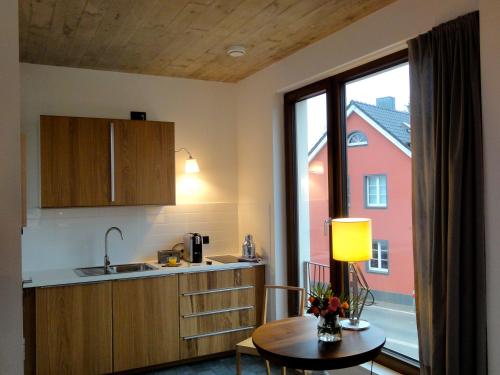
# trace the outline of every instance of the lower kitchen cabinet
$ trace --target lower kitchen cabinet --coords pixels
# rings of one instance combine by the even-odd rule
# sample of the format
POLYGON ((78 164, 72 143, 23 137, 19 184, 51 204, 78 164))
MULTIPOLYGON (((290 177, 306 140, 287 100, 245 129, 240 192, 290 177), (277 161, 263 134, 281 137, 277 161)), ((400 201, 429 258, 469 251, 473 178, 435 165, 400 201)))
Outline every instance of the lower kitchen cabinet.
POLYGON ((155 365, 179 360, 179 341, 178 278, 176 274, 168 276, 128 280, 113 281, 113 345, 114 371, 119 371, 155 365))
POLYGON ((38 288, 35 294, 36 350, 36 374, 58 374, 87 375, 109 373, 113 371, 112 354, 112 325, 111 282, 106 282, 69 286, 38 288))
POLYGON ((264 280, 264 266, 205 272, 194 272, 142 278, 116 280, 63 286, 28 288, 23 292, 24 306, 23 314, 26 355, 25 374, 69 374, 80 375, 105 374, 154 366, 234 350, 235 344, 250 336, 254 328, 260 323, 264 280))
POLYGON ((264 266, 256 266, 229 270, 180 274, 179 279, 180 333, 180 353, 181 359, 187 359, 234 350, 237 343, 251 336, 252 332, 261 323, 264 276, 264 266))

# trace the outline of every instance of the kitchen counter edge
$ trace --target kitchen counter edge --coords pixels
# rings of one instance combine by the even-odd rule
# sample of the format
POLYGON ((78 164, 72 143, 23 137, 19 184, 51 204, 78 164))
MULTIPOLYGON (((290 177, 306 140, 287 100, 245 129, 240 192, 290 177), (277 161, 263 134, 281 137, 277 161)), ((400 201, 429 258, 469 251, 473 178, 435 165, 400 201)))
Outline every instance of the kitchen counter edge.
POLYGON ((167 276, 177 274, 203 272, 217 271, 248 268, 264 265, 265 261, 261 261, 253 263, 249 262, 227 263, 226 264, 213 261, 212 265, 208 265, 204 263, 196 264, 191 264, 183 261, 181 266, 177 267, 161 267, 158 263, 150 262, 145 262, 155 267, 155 270, 136 272, 81 277, 77 275, 73 269, 59 269, 39 271, 27 272, 23 277, 23 288, 48 287, 101 282, 114 280, 133 279, 167 276))

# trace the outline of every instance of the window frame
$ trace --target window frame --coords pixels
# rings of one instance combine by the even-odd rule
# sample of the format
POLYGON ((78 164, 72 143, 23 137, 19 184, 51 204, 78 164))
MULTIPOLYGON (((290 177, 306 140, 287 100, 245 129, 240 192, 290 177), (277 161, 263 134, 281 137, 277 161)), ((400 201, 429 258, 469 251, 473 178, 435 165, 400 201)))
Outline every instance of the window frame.
MULTIPOLYGON (((367 209, 384 209, 388 208, 388 180, 386 174, 371 174, 363 176, 364 192, 364 207, 367 209), (369 179, 373 177, 381 177, 385 178, 385 204, 371 204, 369 197, 370 196, 369 191, 370 184, 369 183, 369 179)), ((377 184, 377 200, 380 201, 379 196, 380 184, 377 184)))
POLYGON ((372 242, 372 258, 367 262, 367 266, 366 268, 367 272, 379 274, 388 275, 389 273, 389 265, 390 267, 389 258, 389 241, 385 240, 373 239, 372 242), (372 267, 371 262, 376 258, 373 258, 374 243, 378 243, 377 250, 377 257, 378 267, 372 267), (387 258, 385 259, 387 262, 387 268, 383 268, 381 265, 383 260, 381 255, 384 250, 382 248, 382 244, 385 244, 385 251, 387 254, 387 258))
POLYGON ((368 138, 364 132, 356 130, 353 130, 347 137, 347 144, 346 142, 347 147, 363 147, 368 146, 368 138), (356 135, 358 134, 361 135, 363 138, 364 136, 365 141, 361 142, 354 143, 350 143, 350 139, 356 135))
MULTIPOLYGON (((345 111, 346 107, 345 98, 345 84, 349 82, 408 62, 408 50, 405 49, 372 61, 284 94, 284 137, 285 159, 286 227, 287 243, 286 247, 287 257, 287 278, 288 285, 298 285, 301 266, 298 261, 298 229, 297 186, 295 139, 296 132, 295 125, 295 103, 322 93, 327 93, 327 115, 328 161, 329 207, 329 217, 341 217, 346 216, 348 211, 347 192, 347 165, 346 161, 347 145, 345 111)), ((388 349, 383 349, 381 354, 374 360, 388 367, 402 373, 413 374, 419 374, 419 362, 388 349)), ((330 255, 330 277, 335 293, 348 293, 349 277, 346 263, 334 261, 330 255)), ((294 306, 294 301, 289 299, 289 308, 294 306)))

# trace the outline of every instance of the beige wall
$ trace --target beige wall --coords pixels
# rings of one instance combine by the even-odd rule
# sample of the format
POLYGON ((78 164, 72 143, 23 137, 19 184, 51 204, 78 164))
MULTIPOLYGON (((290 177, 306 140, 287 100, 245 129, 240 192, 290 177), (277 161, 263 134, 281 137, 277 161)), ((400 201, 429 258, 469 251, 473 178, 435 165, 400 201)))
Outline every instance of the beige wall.
POLYGON ((400 0, 336 33, 309 46, 238 83, 237 121, 238 125, 238 176, 240 237, 246 232, 254 233, 257 241, 257 245, 270 261, 269 276, 273 282, 282 283, 286 282, 286 276, 284 190, 283 101, 283 93, 395 51, 406 47, 406 40, 427 31, 437 24, 473 10, 477 9, 477 1, 473 0, 400 0))
POLYGON ((112 263, 123 263, 155 259, 157 250, 166 249, 181 241, 185 232, 199 232, 210 236, 210 244, 204 247, 205 254, 239 253, 238 216, 235 85, 205 81, 27 64, 21 64, 21 122, 23 131, 27 134, 28 148, 28 225, 23 236, 23 274, 29 278, 31 272, 43 269, 72 268, 102 264, 104 232, 111 226, 119 226, 123 231, 125 240, 113 242, 110 255, 112 263), (185 153, 176 153, 177 206, 172 206, 66 209, 39 209, 40 180, 39 161, 39 118, 40 114, 117 118, 129 118, 131 110, 146 111, 148 120, 175 121, 176 147, 187 147, 198 161, 201 171, 195 175, 184 175, 185 153))
POLYGON ((18 0, 1 0, 0 5, 0 49, 1 53, 0 64, 0 256, 0 374, 16 375, 22 373, 23 364, 22 327, 21 255, 20 242, 20 145, 19 106, 19 73, 18 50, 18 0))
POLYGON ((28 64, 22 63, 21 68, 21 122, 23 131, 27 132, 28 144, 28 207, 39 207, 38 124, 40 114, 119 118, 129 118, 131 111, 146 111, 148 120, 171 121, 175 122, 176 147, 187 147, 199 162, 201 173, 197 175, 199 185, 197 189, 190 190, 183 187, 185 153, 176 153, 177 189, 177 203, 235 202, 237 198, 236 128, 235 85, 223 83, 135 74, 28 64))
MULTIPOLYGON (((500 310, 500 295, 497 288, 500 283, 500 234, 499 228, 500 222, 500 169, 498 165, 500 160, 499 146, 500 142, 500 107, 498 103, 500 96, 500 0, 479 0, 480 11, 481 43, 481 62, 483 114, 485 178, 486 243, 487 271, 487 297, 488 331, 488 342, 489 374, 500 374, 500 323, 498 319, 498 314, 500 310)), ((481 306, 477 308, 485 308, 481 306)))
POLYGON ((238 86, 238 164, 240 209, 240 236, 245 232, 254 232, 259 246, 269 259, 268 276, 271 282, 281 283, 286 282, 286 239, 284 234, 285 216, 284 207, 283 144, 283 93, 375 58, 405 47, 405 41, 441 23, 474 10, 480 9, 481 25, 482 75, 486 205, 487 294, 489 365, 491 374, 500 374, 500 324, 496 317, 500 308, 500 298, 496 286, 500 284, 500 249, 500 232, 498 228, 500 221, 500 177, 498 145, 500 141, 500 107, 497 102, 500 95, 500 0, 400 0, 381 10, 265 69, 240 82, 238 86))

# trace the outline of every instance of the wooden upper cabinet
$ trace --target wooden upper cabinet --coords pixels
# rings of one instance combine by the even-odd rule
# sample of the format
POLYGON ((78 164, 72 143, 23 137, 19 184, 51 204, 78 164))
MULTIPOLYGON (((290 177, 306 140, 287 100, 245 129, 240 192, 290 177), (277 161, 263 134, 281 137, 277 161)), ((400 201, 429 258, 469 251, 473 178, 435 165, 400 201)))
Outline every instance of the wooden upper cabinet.
POLYGON ((98 119, 52 116, 41 116, 40 133, 41 169, 41 207, 63 207, 96 206, 107 205, 110 200, 110 132, 108 122, 104 119, 98 119))
POLYGON ((115 199, 114 204, 118 205, 151 204, 171 205, 175 204, 175 150, 174 123, 143 121, 113 120, 114 136, 114 165, 115 199))
POLYGON ((174 124, 165 122, 119 120, 56 116, 41 116, 40 142, 41 152, 41 207, 74 207, 120 205, 146 205, 150 204, 167 205, 175 205, 175 153, 174 124))

